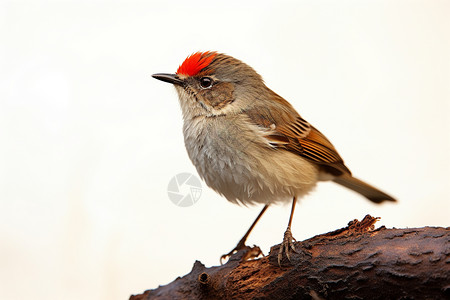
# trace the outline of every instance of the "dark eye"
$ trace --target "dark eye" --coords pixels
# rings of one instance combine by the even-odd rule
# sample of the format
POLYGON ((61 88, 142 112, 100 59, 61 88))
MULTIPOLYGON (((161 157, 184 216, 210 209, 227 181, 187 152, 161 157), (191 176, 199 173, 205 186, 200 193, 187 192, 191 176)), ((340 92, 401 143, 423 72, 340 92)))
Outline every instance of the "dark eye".
POLYGON ((213 80, 211 78, 207 77, 202 77, 200 80, 200 84, 202 88, 210 88, 212 86, 213 82, 213 80))

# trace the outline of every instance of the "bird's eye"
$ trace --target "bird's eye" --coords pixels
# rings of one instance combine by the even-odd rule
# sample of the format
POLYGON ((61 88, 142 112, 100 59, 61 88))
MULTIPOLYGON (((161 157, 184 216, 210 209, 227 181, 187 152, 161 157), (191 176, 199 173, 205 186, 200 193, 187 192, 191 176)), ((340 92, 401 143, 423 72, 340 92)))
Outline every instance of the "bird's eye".
POLYGON ((200 79, 200 83, 201 87, 207 89, 205 88, 210 88, 212 86, 213 82, 213 80, 211 78, 207 77, 203 77, 200 79))

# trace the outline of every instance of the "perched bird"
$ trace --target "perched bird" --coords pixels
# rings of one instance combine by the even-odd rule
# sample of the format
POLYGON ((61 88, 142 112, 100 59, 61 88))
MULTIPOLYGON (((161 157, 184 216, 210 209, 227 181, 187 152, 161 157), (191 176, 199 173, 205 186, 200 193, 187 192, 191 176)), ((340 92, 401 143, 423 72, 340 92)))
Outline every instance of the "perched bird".
POLYGON ((279 264, 284 251, 289 260, 290 249, 295 251, 291 229, 291 224, 297 200, 312 190, 318 181, 330 180, 361 194, 372 202, 395 201, 391 196, 358 179, 353 176, 332 144, 325 136, 298 114, 291 104, 266 86, 261 76, 251 67, 239 60, 224 54, 209 51, 195 53, 187 57, 174 74, 160 73, 151 75, 155 78, 173 84, 178 94, 184 121, 183 130, 186 149, 201 178, 205 181, 207 185, 233 203, 248 204, 262 203, 264 207, 250 228, 234 249, 221 258, 224 258, 245 247, 245 242, 254 226, 270 204, 292 201, 292 208, 287 228, 278 255, 279 264))

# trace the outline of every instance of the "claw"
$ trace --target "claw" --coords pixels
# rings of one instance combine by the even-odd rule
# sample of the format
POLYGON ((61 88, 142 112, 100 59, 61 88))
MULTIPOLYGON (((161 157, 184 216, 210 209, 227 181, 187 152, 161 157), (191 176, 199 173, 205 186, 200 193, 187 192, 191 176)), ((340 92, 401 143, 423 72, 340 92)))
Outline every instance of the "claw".
POLYGON ((291 263, 290 251, 297 252, 294 245, 293 241, 297 242, 296 241, 296 240, 292 235, 292 233, 290 227, 288 227, 285 232, 283 241, 280 246, 280 248, 278 254, 278 263, 281 268, 281 262, 283 254, 284 251, 286 255, 286 256, 291 263))
POLYGON ((222 266, 223 264, 223 260, 227 259, 228 258, 232 255, 240 250, 247 248, 249 248, 241 240, 236 246, 236 247, 232 249, 229 253, 225 254, 220 257, 220 262, 222 266))
POLYGON ((231 254, 227 253, 229 254, 225 254, 220 257, 220 264, 223 265, 223 260, 227 259, 230 255, 231 257, 231 254))
POLYGON ((249 260, 258 258, 260 255, 264 256, 263 252, 261 250, 259 246, 253 245, 253 247, 251 247, 247 246, 248 250, 244 255, 242 258, 242 261, 247 261, 249 260))
POLYGON ((253 228, 269 206, 269 204, 266 204, 261 211, 255 220, 246 233, 238 243, 237 246, 228 253, 221 256, 220 261, 221 265, 223 260, 229 257, 240 250, 244 249, 248 249, 248 252, 244 255, 243 260, 247 260, 251 258, 255 258, 259 256, 262 252, 259 247, 255 246, 253 247, 249 247, 244 244, 246 240, 253 228))
POLYGON ((238 250, 234 249, 228 253, 221 256, 220 259, 220 264, 223 265, 223 261, 227 259, 238 250))
POLYGON ((251 247, 246 245, 242 245, 238 244, 235 248, 228 253, 221 256, 220 261, 221 265, 223 265, 223 260, 228 258, 232 255, 241 250, 246 250, 245 254, 242 257, 242 261, 245 261, 256 258, 263 254, 261 250, 258 246, 254 245, 251 247))
POLYGON ((227 259, 233 254, 234 254, 236 250, 234 249, 228 253, 221 256, 220 259, 220 264, 223 265, 224 263, 223 261, 227 259))

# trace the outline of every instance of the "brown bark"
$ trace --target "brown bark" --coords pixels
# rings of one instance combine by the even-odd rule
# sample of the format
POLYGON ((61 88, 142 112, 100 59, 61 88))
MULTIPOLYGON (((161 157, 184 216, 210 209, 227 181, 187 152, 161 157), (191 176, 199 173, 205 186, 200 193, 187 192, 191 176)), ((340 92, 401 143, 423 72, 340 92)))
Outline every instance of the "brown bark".
POLYGON ((269 255, 256 260, 240 261, 245 254, 242 250, 232 256, 225 265, 207 268, 200 262, 196 261, 191 272, 167 285, 129 298, 133 300, 154 299, 450 299, 450 228, 434 227, 400 229, 372 228, 377 219, 367 215, 361 222, 354 220, 347 227, 294 244, 298 253, 292 253, 290 262, 284 257, 281 268, 277 261, 279 245, 272 246, 269 255))

